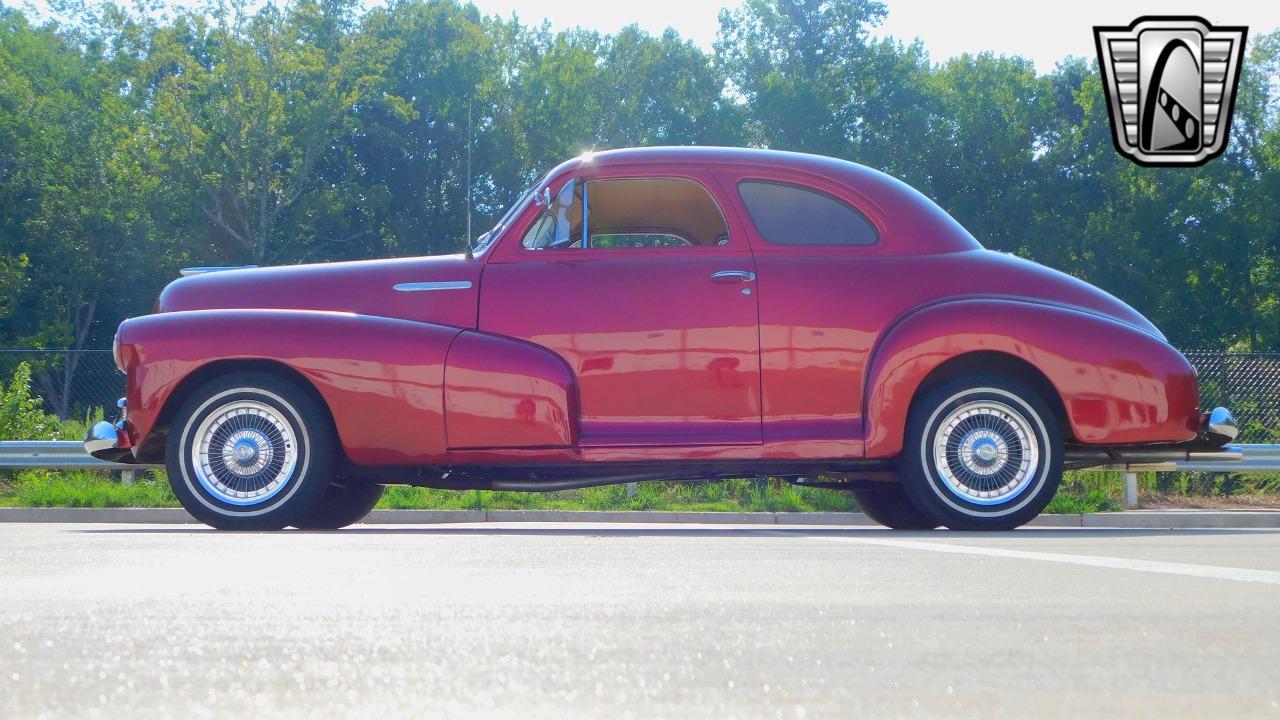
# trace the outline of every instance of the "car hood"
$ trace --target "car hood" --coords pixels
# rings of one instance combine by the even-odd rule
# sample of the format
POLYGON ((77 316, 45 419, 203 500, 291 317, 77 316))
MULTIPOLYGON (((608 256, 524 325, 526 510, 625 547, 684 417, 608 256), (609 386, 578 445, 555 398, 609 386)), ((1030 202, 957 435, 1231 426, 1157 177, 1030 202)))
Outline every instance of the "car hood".
POLYGON ((203 273, 180 279, 167 286, 161 294, 156 309, 160 313, 222 309, 273 309, 347 312, 464 327, 475 327, 481 262, 458 255, 240 269, 203 273), (422 291, 413 289, 412 284, 451 282, 447 291, 422 291))

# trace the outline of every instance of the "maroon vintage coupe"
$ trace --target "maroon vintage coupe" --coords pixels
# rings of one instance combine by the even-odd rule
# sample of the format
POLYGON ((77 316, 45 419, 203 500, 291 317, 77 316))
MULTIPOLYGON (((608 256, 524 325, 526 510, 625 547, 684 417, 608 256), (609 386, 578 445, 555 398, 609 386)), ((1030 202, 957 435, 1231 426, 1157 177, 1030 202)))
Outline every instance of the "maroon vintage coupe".
POLYGON ((1159 461, 1212 451, 1236 435, 1227 411, 1201 414, 1194 370, 1149 321, 1121 301, 1077 279, 1007 254, 988 251, 937 205, 901 182, 864 166, 825 157, 746 149, 647 148, 604 152, 567 161, 535 184, 467 254, 290 267, 193 271, 164 290, 153 315, 127 320, 116 335, 116 361, 129 380, 120 422, 94 427, 85 447, 100 459, 165 464, 174 490, 188 511, 211 526, 230 529, 337 528, 362 518, 391 483, 448 488, 551 490, 646 480, 769 477, 851 491, 871 517, 894 528, 1007 529, 1026 523, 1051 500, 1065 468, 1159 461))

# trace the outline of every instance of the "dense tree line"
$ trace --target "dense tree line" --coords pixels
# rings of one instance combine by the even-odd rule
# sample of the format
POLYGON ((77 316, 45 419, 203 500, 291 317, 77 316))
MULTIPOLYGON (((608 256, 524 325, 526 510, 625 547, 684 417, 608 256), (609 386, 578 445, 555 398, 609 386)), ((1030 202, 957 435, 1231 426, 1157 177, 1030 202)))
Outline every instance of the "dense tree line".
POLYGON ((899 176, 939 202, 990 248, 1018 253, 1099 284, 1149 315, 1180 347, 1280 350, 1280 34, 1251 38, 1228 152, 1199 169, 1145 169, 1123 160, 1113 148, 1100 79, 1093 59, 1067 58, 1050 74, 1038 74, 1028 59, 984 54, 933 63, 920 44, 874 39, 870 32, 887 11, 875 1, 755 0, 721 16, 720 38, 709 53, 669 30, 658 37, 630 26, 615 35, 526 25, 447 0, 401 0, 361 13, 352 0, 299 0, 254 10, 223 1, 198 10, 57 2, 49 18, 0 7, 0 347, 105 348, 119 319, 147 311, 157 292, 184 265, 295 262, 459 251, 466 241, 466 151, 469 123, 473 130, 473 192, 477 234, 536 176, 583 149, 662 144, 754 145, 821 153, 861 162, 899 176))

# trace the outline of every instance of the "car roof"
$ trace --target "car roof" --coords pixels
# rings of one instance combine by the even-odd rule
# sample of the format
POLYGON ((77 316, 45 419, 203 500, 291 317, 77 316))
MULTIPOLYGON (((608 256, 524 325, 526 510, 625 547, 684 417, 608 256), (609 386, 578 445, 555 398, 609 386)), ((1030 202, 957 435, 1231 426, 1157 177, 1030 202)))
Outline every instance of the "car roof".
POLYGON ((771 149, 704 146, 654 146, 588 152, 562 163, 548 175, 548 179, 586 167, 610 167, 687 164, 708 167, 749 166, 805 172, 827 178, 844 185, 864 197, 881 210, 884 217, 893 219, 892 234, 900 239, 889 248, 896 253, 922 252, 927 253, 952 252, 978 249, 982 246, 943 209, 911 186, 892 176, 864 165, 832 157, 771 149))
POLYGON ((761 148, 706 146, 650 146, 591 151, 570 160, 562 166, 574 166, 589 163, 605 167, 617 165, 683 163, 709 165, 757 165, 775 167, 787 167, 829 173, 836 173, 870 169, 852 162, 826 156, 761 148))

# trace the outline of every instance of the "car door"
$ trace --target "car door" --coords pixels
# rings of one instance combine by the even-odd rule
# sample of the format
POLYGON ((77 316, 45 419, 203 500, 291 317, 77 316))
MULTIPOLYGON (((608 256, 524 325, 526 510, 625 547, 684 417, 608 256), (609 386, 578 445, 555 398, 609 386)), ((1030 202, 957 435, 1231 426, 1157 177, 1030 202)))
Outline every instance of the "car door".
POLYGON ((482 331, 523 339, 547 348, 564 357, 578 380, 581 446, 657 446, 761 443, 760 356, 754 258, 736 219, 727 221, 713 181, 701 171, 651 177, 642 173, 584 173, 559 183, 553 200, 532 220, 502 239, 503 246, 485 266, 478 323, 482 331))
POLYGON ((879 224, 871 219, 874 208, 839 183, 809 175, 761 172, 756 168, 717 169, 716 177, 742 221, 756 257, 759 286, 764 440, 774 456, 856 457, 863 453, 863 386, 866 364, 878 333, 890 320, 891 305, 878 300, 895 286, 916 281, 890 258, 879 258, 879 224))

